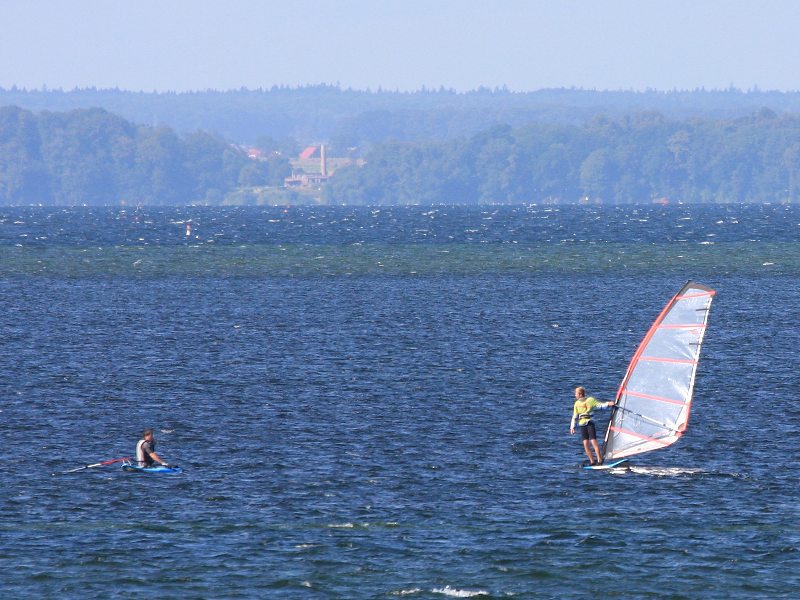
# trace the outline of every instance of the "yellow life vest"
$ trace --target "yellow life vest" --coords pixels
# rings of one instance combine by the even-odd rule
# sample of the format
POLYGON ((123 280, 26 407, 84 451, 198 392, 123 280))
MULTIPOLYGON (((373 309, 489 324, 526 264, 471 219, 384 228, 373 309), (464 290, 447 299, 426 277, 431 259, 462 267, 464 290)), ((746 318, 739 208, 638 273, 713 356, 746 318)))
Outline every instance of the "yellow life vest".
POLYGON ((598 406, 599 402, 593 397, 589 396, 576 401, 574 405, 574 410, 573 414, 578 418, 578 424, 582 426, 587 424, 591 421, 593 414, 593 410, 598 406))

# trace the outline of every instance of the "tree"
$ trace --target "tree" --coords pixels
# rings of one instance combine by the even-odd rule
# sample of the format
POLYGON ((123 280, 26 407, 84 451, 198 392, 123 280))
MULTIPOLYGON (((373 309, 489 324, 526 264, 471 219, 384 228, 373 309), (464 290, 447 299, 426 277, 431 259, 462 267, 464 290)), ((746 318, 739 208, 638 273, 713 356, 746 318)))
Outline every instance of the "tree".
POLYGON ((30 112, 14 107, 0 108, 0 204, 28 204, 49 203, 51 199, 48 174, 41 156, 41 141, 34 116, 30 112))
POLYGON ((800 177, 800 143, 795 143, 785 149, 783 156, 783 163, 788 173, 787 201, 794 204, 797 191, 798 181, 798 177, 800 177))
POLYGON ((593 199, 601 199, 611 197, 611 185, 614 175, 614 165, 609 150, 605 148, 601 148, 590 153, 582 163, 580 167, 580 185, 585 195, 593 199))

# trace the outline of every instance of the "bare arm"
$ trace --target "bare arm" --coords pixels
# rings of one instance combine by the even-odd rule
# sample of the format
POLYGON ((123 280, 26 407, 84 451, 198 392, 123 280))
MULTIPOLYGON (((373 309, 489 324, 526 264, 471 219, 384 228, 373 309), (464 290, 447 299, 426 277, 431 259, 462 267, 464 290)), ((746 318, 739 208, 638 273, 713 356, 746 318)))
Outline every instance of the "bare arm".
POLYGON ((149 457, 161 465, 168 465, 165 461, 161 459, 155 451, 149 453, 149 457))

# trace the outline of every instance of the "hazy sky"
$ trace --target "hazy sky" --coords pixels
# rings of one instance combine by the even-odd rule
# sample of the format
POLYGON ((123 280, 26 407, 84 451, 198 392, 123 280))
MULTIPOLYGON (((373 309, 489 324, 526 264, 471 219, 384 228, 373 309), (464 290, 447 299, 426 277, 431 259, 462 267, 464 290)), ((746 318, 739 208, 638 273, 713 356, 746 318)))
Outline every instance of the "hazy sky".
POLYGON ((129 0, 0 0, 0 86, 33 88, 114 87, 143 91, 226 89, 327 83, 360 89, 414 90, 443 87, 464 91, 483 86, 523 91, 571 86, 595 89, 632 89, 759 88, 763 90, 800 90, 800 0, 129 0))

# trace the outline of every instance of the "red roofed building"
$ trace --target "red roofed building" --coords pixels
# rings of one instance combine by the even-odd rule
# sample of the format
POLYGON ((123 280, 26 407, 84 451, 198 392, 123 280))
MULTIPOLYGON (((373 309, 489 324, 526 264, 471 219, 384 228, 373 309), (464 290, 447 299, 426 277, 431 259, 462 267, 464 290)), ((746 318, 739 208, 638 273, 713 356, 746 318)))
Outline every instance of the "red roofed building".
POLYGON ((305 160, 308 159, 320 157, 319 156, 320 147, 316 146, 307 146, 299 155, 299 159, 305 160))

